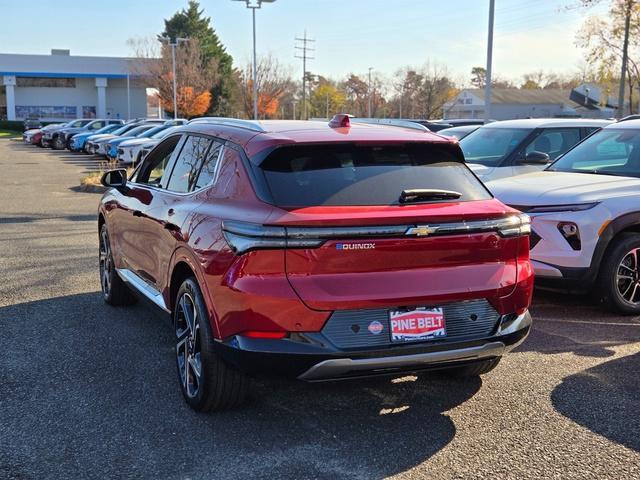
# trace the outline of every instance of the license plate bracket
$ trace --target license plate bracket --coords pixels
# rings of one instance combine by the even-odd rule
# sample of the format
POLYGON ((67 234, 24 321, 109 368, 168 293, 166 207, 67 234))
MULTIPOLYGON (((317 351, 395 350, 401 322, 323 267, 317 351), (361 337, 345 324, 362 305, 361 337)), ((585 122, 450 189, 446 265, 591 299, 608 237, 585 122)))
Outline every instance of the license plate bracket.
POLYGON ((446 327, 443 307, 420 307, 415 309, 393 310, 389 310, 389 320, 391 341, 395 343, 401 343, 440 339, 446 336, 446 327))

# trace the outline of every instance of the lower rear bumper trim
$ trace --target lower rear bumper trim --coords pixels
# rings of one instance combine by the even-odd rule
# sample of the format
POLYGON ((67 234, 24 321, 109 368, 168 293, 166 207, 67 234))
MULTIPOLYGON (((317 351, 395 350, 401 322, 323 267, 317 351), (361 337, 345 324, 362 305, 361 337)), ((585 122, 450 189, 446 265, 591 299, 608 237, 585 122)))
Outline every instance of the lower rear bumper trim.
POLYGON ((339 377, 352 372, 365 371, 372 371, 397 368, 418 367, 425 365, 432 365, 440 363, 449 363, 459 361, 465 361, 502 356, 506 351, 506 345, 502 342, 496 341, 479 346, 454 350, 423 353, 410 355, 375 358, 352 359, 346 358, 325 360, 315 365, 299 376, 299 380, 311 381, 339 377))

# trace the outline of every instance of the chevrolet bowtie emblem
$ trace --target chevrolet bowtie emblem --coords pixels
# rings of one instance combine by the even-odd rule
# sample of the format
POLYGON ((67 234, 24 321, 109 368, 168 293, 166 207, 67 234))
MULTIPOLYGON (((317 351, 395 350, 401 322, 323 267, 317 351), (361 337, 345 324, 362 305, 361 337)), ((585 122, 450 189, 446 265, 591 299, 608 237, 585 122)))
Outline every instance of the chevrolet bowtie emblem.
POLYGON ((435 228, 427 226, 418 226, 410 228, 406 231, 406 235, 425 236, 431 235, 437 231, 437 228, 435 228))

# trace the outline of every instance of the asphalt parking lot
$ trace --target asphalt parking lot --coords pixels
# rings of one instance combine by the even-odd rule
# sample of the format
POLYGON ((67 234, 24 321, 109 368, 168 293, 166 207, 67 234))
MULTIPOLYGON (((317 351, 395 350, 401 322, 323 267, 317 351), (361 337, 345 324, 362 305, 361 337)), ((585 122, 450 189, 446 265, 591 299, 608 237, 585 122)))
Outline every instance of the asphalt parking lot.
POLYGON ((46 150, 0 139, 0 339, 0 479, 91 478, 285 478, 352 479, 401 478, 541 478, 640 479, 640 318, 611 316, 587 298, 537 293, 532 310, 535 326, 527 342, 480 381, 451 380, 438 375, 314 385, 282 380, 257 380, 250 403, 243 410, 214 414, 195 414, 183 402, 176 378, 170 321, 143 303, 120 310, 103 305, 99 292, 95 212, 100 195, 75 191, 81 174, 97 161, 84 155, 46 150))

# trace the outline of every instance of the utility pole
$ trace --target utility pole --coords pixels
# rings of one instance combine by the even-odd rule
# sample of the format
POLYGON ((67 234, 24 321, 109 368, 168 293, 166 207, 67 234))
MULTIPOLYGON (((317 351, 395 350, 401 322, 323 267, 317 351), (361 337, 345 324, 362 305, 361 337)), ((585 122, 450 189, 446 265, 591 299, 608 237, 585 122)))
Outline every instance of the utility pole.
POLYGON ((301 55, 295 55, 295 58, 299 58, 302 59, 303 66, 302 87, 303 114, 302 119, 305 120, 307 119, 306 84, 306 80, 307 76, 306 65, 307 60, 312 60, 316 57, 309 56, 308 52, 313 52, 316 50, 308 45, 312 44, 316 41, 307 37, 307 33, 305 29, 303 38, 296 37, 294 41, 299 42, 295 45, 295 49, 301 51, 301 55))
POLYGON ((130 97, 130 75, 128 72, 126 77, 127 83, 127 119, 131 119, 131 111, 130 104, 131 106, 130 97))
POLYGON ((187 38, 177 37, 173 43, 170 38, 165 36, 166 37, 160 37, 160 41, 169 45, 171 49, 172 59, 172 69, 173 91, 173 101, 174 119, 177 119, 177 92, 176 69, 176 47, 182 43, 186 42, 190 39, 187 38))
POLYGON ((371 73, 373 69, 373 67, 369 67, 368 70, 368 118, 372 118, 372 112, 371 83, 371 73))
POLYGON ((252 19, 253 41, 253 59, 252 72, 253 94, 254 120, 258 120, 258 96, 257 73, 256 41, 256 10, 261 8, 263 2, 266 3, 272 3, 276 0, 233 0, 236 1, 241 1, 245 2, 247 8, 252 10, 252 19))
POLYGON ((491 77, 492 73, 492 64, 493 42, 494 24, 495 4, 495 0, 490 0, 489 14, 488 31, 487 57, 485 85, 484 112, 484 119, 487 123, 491 115, 491 109, 492 81, 491 77))
POLYGON ((296 120, 296 107, 297 101, 295 100, 292 101, 293 111, 293 120, 296 120))
MULTIPOLYGON (((625 25, 623 49, 621 73, 619 88, 618 102, 618 106, 616 114, 616 118, 618 119, 622 118, 624 111, 625 81, 627 71, 628 57, 629 32, 630 30, 630 20, 635 1, 636 0, 627 0, 625 8, 625 25)), ((631 110, 631 104, 630 106, 630 112, 631 110)))

